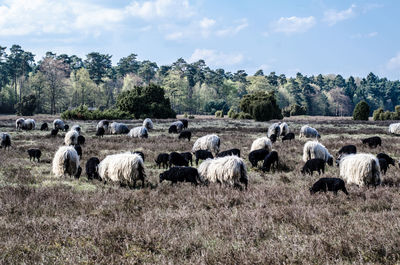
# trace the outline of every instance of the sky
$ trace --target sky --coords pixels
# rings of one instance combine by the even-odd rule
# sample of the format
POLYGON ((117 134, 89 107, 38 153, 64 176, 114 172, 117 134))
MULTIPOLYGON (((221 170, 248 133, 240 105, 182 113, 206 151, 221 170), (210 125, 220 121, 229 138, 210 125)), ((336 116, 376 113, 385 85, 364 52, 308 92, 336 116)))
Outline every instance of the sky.
POLYGON ((14 44, 20 44, 23 49, 36 54, 36 60, 40 60, 48 50, 59 54, 78 55, 84 59, 89 52, 98 52, 112 55, 112 59, 114 66, 121 58, 133 53, 137 54, 139 60, 148 60, 156 62, 159 66, 171 64, 181 57, 190 63, 203 58, 212 69, 221 68, 233 72, 242 69, 251 75, 260 68, 267 74, 271 72, 293 76, 298 72, 307 75, 328 74, 342 74, 346 79, 349 75, 364 77, 370 72, 393 80, 400 79, 400 1, 394 0, 349 1, 331 0, 282 0, 278 1, 256 0, 239 1, 225 0, 76 0, 63 1, 59 0, 0 0, 0 46, 10 47, 14 44))

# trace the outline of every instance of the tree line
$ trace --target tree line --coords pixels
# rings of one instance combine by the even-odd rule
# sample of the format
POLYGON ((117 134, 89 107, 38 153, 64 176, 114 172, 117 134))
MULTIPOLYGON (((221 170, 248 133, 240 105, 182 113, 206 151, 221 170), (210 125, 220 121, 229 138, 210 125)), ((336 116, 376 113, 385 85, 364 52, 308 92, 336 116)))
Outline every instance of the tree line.
POLYGON ((293 77, 287 77, 283 74, 278 75, 274 72, 266 74, 260 69, 253 75, 248 75, 243 69, 232 73, 220 68, 212 69, 202 60, 190 63, 181 58, 169 65, 158 65, 148 60, 140 61, 134 53, 120 59, 116 65, 112 65, 111 55, 92 52, 81 58, 75 55, 59 54, 48 52, 39 61, 35 61, 35 55, 18 45, 8 48, 0 46, 0 113, 21 113, 28 109, 35 113, 45 113, 54 114, 83 105, 94 109, 113 109, 117 104, 117 98, 125 92, 153 84, 162 87, 166 96, 169 100, 172 108, 177 113, 204 114, 212 114, 220 110, 225 114, 230 110, 240 112, 240 101, 247 95, 258 95, 265 93, 275 96, 277 104, 285 116, 301 114, 316 115, 351 115, 356 104, 364 99, 371 108, 371 112, 378 108, 392 110, 399 104, 400 84, 398 80, 392 81, 370 73, 365 77, 350 77, 346 79, 337 74, 309 76, 298 73, 293 77))

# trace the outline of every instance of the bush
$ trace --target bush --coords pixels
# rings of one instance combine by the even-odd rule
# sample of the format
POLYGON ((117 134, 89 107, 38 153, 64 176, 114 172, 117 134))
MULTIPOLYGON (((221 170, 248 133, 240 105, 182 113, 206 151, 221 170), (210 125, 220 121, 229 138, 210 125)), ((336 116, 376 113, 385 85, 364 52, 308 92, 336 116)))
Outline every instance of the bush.
POLYGON ((74 109, 65 111, 61 115, 62 119, 88 120, 96 120, 107 119, 111 120, 116 119, 130 119, 134 118, 133 115, 127 112, 121 111, 117 109, 107 109, 103 111, 97 110, 88 110, 88 106, 83 105, 74 109))
POLYGON ((15 109, 16 107, 17 113, 18 115, 27 116, 31 116, 33 115, 36 108, 36 96, 32 94, 28 96, 23 96, 21 102, 16 104, 15 109))
POLYGON ((393 118, 393 113, 389 111, 385 111, 383 114, 383 119, 381 120, 392 120, 393 118))
POLYGON ((380 108, 376 109, 373 113, 373 119, 374 121, 379 120, 381 120, 381 113, 382 115, 384 111, 383 108, 380 108))
POLYGON ((219 110, 215 112, 215 117, 222 118, 224 117, 223 111, 221 110, 219 110))
POLYGON ((369 105, 364 101, 360 101, 356 106, 353 112, 353 119, 356 120, 368 120, 370 109, 369 105))
POLYGON ((257 121, 267 121, 273 119, 282 119, 283 117, 280 109, 278 105, 276 100, 274 91, 267 92, 259 91, 252 94, 245 95, 240 102, 240 107, 241 111, 249 114, 257 121))
POLYGON ((236 113, 232 107, 228 112, 227 114, 229 118, 235 118, 233 117, 237 114, 236 113))
POLYGON ((307 108, 305 106, 297 105, 299 104, 294 104, 289 107, 291 107, 290 112, 290 116, 305 115, 307 114, 307 108))
POLYGON ((253 119, 253 118, 249 113, 241 112, 239 114, 238 112, 235 116, 235 119, 253 119))
POLYGON ((188 119, 189 118, 190 119, 194 119, 196 117, 193 115, 189 115, 188 119))
POLYGON ((188 118, 188 113, 186 111, 183 116, 184 118, 188 118))

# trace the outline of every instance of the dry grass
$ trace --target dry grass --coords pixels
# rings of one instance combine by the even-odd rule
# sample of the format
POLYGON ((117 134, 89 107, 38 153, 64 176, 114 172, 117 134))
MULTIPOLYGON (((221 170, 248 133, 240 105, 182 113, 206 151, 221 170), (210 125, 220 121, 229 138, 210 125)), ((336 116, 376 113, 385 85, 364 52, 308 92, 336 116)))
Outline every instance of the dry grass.
MULTIPOLYGON (((79 180, 54 178, 50 172, 52 156, 63 141, 64 132, 54 139, 47 136, 50 132, 16 132, 14 128, 15 116, 1 116, 0 121, 0 132, 6 131, 12 135, 13 145, 11 151, 0 150, 0 264, 130 264, 134 263, 155 264, 265 264, 288 263, 310 264, 377 263, 394 264, 400 262, 400 202, 398 169, 391 167, 383 180, 384 185, 375 189, 347 186, 351 196, 327 194, 309 195, 308 188, 319 178, 300 175, 302 150, 305 140, 273 144, 281 159, 280 171, 264 174, 261 170, 249 168, 249 190, 244 192, 228 187, 215 185, 196 187, 186 183, 172 186, 168 183, 158 184, 159 170, 153 162, 159 152, 190 151, 196 138, 209 133, 217 133, 221 139, 221 150, 238 147, 246 161, 253 139, 265 135, 269 124, 225 119, 199 118, 188 122, 195 138, 190 142, 177 139, 177 135, 168 135, 167 130, 171 120, 153 120, 156 129, 149 132, 149 139, 133 139, 126 136, 106 136, 102 139, 94 138, 95 122, 79 122, 86 138, 82 163, 93 155, 102 159, 108 154, 137 150, 145 153, 145 168, 149 183, 148 188, 131 190, 113 185, 105 185, 97 181, 90 182, 84 176, 79 180), (42 163, 30 162, 26 150, 30 148, 41 148, 42 163)), ((301 126, 307 123, 319 130, 322 136, 321 142, 334 154, 344 144, 356 144, 359 152, 385 152, 396 158, 400 157, 400 138, 386 134, 388 123, 371 121, 360 123, 345 119, 299 117, 286 120, 297 136, 301 126), (383 139, 383 146, 373 150, 361 145, 361 138, 379 134, 383 139)), ((328 167, 325 176, 339 176, 338 167, 328 167)), ((54 116, 35 117, 39 126, 43 120, 51 122, 54 116)), ((142 121, 125 121, 130 127, 137 126, 142 121)))

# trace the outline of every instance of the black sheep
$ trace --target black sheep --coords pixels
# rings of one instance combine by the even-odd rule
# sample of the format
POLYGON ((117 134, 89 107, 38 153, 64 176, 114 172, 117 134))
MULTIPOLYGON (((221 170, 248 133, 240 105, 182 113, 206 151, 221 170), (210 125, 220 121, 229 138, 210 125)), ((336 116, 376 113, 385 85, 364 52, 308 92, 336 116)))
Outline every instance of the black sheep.
POLYGON ((218 157, 223 157, 232 155, 236 155, 236 156, 240 157, 240 150, 235 148, 236 149, 231 149, 224 151, 218 153, 217 156, 218 157))
POLYGON ((169 154, 165 153, 160 153, 157 157, 157 159, 155 161, 159 168, 160 168, 161 164, 162 166, 163 167, 168 168, 169 154))
POLYGON ((171 185, 172 185, 178 182, 189 182, 193 184, 198 185, 199 175, 197 169, 192 167, 173 167, 167 171, 164 172, 159 175, 160 183, 164 180, 172 181, 171 185))
POLYGON ((335 195, 336 195, 339 190, 341 190, 347 195, 349 194, 348 193, 346 189, 345 184, 343 180, 339 178, 320 178, 317 182, 316 181, 310 189, 309 189, 311 194, 321 191, 325 192, 329 191, 333 191, 335 195))
POLYGON ((168 130, 168 133, 178 133, 177 128, 177 126, 175 125, 171 125, 168 130))
POLYGON ((295 139, 295 134, 291 132, 287 134, 282 138, 282 142, 287 140, 292 141, 290 140, 295 139))
POLYGON ((143 162, 145 162, 145 157, 143 152, 139 151, 134 151, 133 154, 139 154, 142 158, 143 162))
POLYGON ((40 130, 42 131, 46 130, 47 132, 48 128, 48 124, 46 122, 42 124, 40 130))
POLYGON ((65 124, 64 129, 64 130, 66 133, 69 129, 69 125, 65 124))
POLYGON ((52 129, 51 132, 51 136, 54 137, 58 134, 59 130, 57 127, 56 129, 52 129))
POLYGON ((253 167, 257 167, 259 161, 263 161, 265 158, 269 153, 269 151, 265 149, 258 149, 249 153, 249 160, 253 167))
POLYGON ((186 119, 179 119, 179 122, 180 120, 183 124, 183 129, 187 129, 188 127, 188 120, 186 119))
POLYGON ((169 167, 172 167, 172 165, 179 166, 188 166, 188 161, 180 154, 176 152, 173 152, 169 154, 169 167))
POLYGON ((105 133, 105 129, 103 127, 99 127, 96 132, 96 136, 103 137, 105 133))
POLYGON ((78 145, 84 145, 85 143, 85 137, 81 135, 79 135, 77 139, 78 145))
POLYGON ((196 165, 198 165, 199 160, 205 160, 211 158, 209 159, 213 159, 214 158, 211 152, 206 150, 197 150, 195 153, 196 160, 194 161, 196 161, 196 165))
POLYGON ((184 153, 180 153, 187 161, 188 159, 188 163, 189 161, 191 166, 193 165, 192 161, 193 163, 192 153, 190 152, 182 152, 184 153))
POLYGON ((368 144, 368 146, 372 148, 376 148, 378 145, 381 146, 382 141, 380 137, 376 136, 368 138, 362 140, 363 145, 364 144, 368 144))
POLYGON ((275 143, 277 139, 277 135, 274 133, 275 134, 271 134, 269 138, 273 144, 274 143, 275 143))
POLYGON ((77 179, 79 179, 81 175, 82 171, 82 169, 79 165, 78 167, 78 171, 75 173, 74 177, 77 179))
POLYGON ((388 155, 384 153, 379 153, 378 155, 377 153, 377 158, 380 159, 385 159, 388 165, 388 168, 390 164, 391 165, 395 166, 395 160, 388 155))
POLYGON ((262 170, 265 171, 269 172, 272 166, 276 166, 274 167, 277 168, 279 160, 278 153, 276 151, 272 151, 266 156, 263 163, 262 170))
POLYGON ((386 159, 380 158, 378 159, 379 163, 381 172, 385 175, 386 175, 386 172, 388 168, 388 164, 386 159))
POLYGON ((6 151, 8 147, 8 151, 9 150, 11 146, 11 139, 9 135, 5 133, 4 132, 1 136, 1 141, 0 148, 4 148, 6 151))
POLYGON ((37 149, 31 149, 27 150, 27 151, 29 155, 30 161, 31 161, 32 157, 34 161, 35 159, 36 158, 38 162, 40 162, 41 152, 41 150, 37 149))
POLYGON ((100 180, 100 178, 98 172, 98 166, 100 162, 99 158, 95 157, 91 157, 86 163, 85 167, 87 176, 88 176, 89 181, 91 179, 96 179, 100 180))
POLYGON ((357 153, 357 149, 355 145, 345 145, 347 146, 343 146, 338 152, 338 155, 345 154, 355 154, 357 153))
POLYGON ((319 158, 317 159, 311 159, 306 162, 301 171, 302 174, 306 174, 307 173, 311 175, 312 176, 314 171, 317 171, 320 175, 322 170, 323 175, 325 172, 325 160, 323 159, 319 159, 319 158))
POLYGON ((75 149, 80 159, 82 158, 82 149, 80 145, 74 145, 74 149, 75 149))
POLYGON ((189 142, 191 138, 191 132, 189 131, 182 131, 179 135, 178 139, 188 139, 189 142))

